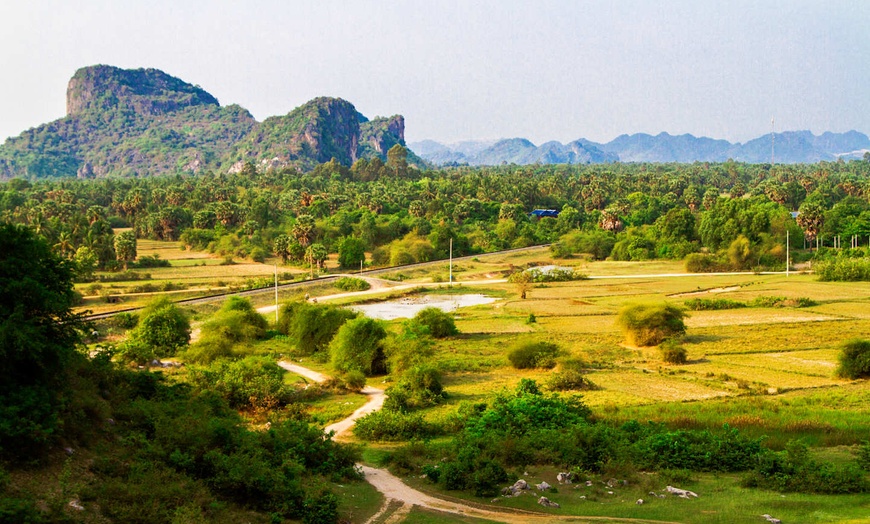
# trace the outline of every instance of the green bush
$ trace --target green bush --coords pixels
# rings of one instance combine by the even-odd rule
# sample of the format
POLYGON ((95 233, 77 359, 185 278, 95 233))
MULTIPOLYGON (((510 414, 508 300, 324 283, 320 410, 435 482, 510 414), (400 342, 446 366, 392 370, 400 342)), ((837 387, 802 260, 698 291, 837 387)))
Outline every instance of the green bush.
MULTIPOLYGON (((174 356, 177 351, 188 344, 190 337, 190 324, 185 314, 167 298, 162 297, 157 299, 146 307, 139 315, 140 319, 138 325, 129 332, 128 344, 140 346, 147 350, 153 351, 153 355, 158 358, 174 356)), ((122 350, 120 355, 130 355, 134 352, 122 350)))
POLYGON ((406 412, 413 409, 423 408, 437 404, 444 398, 444 390, 440 371, 430 364, 421 363, 405 371, 398 383, 386 389, 387 398, 384 404, 384 409, 395 411, 406 412))
POLYGON ((546 383, 547 390, 556 391, 572 391, 591 390, 596 389, 596 385, 591 382, 585 375, 586 369, 586 364, 582 360, 576 359, 566 359, 560 361, 556 372, 549 377, 546 383))
POLYGON ((765 450, 761 445, 763 438, 752 439, 743 435, 735 428, 731 428, 726 425, 720 432, 687 430, 667 431, 651 431, 651 434, 639 439, 633 446, 633 454, 636 465, 643 468, 658 469, 685 469, 695 471, 722 471, 731 472, 748 470, 754 465, 757 458, 765 450))
POLYGON ((748 306, 745 303, 728 299, 706 299, 696 298, 694 299, 686 300, 683 304, 688 310, 697 311, 720 310, 744 308, 748 306))
POLYGON ((849 379, 870 378, 870 340, 860 339, 853 339, 843 344, 839 357, 839 365, 836 372, 837 376, 849 379))
POLYGON ((220 310, 202 324, 200 339, 190 346, 184 354, 184 358, 190 362, 205 364, 220 358, 233 356, 233 349, 236 344, 257 340, 265 337, 267 325, 265 318, 256 311, 248 299, 234 296, 227 299, 220 310))
POLYGON ((363 440, 370 441, 402 441, 427 438, 433 434, 433 428, 425 422, 421 414, 411 414, 387 410, 381 410, 372 413, 362 418, 357 420, 353 428, 354 435, 363 440))
POLYGON ((687 272, 696 273, 725 272, 731 269, 728 263, 715 255, 706 253, 692 253, 685 257, 685 267, 687 272))
POLYGON ((744 487, 771 489, 784 492, 831 494, 866 493, 870 488, 863 471, 855 464, 837 465, 826 462, 817 462, 810 457, 808 449, 804 443, 791 441, 783 452, 770 452, 759 455, 754 468, 741 482, 744 487))
POLYGON ((453 315, 435 307, 427 307, 417 313, 413 319, 420 324, 427 327, 431 336, 435 338, 444 338, 458 334, 459 332, 455 325, 453 315))
POLYGON ((340 277, 335 283, 335 287, 344 291, 351 292, 356 292, 368 290, 372 287, 368 282, 360 278, 350 277, 340 277))
POLYGON ((294 399, 295 390, 284 382, 285 371, 273 361, 265 357, 247 357, 237 361, 222 361, 207 367, 191 366, 188 372, 190 384, 198 391, 213 391, 226 400, 234 409, 246 409, 260 407, 278 407, 288 404, 294 399))
POLYGON ((360 317, 346 321, 339 329, 329 346, 330 360, 334 369, 345 372, 356 371, 362 372, 367 376, 386 373, 386 359, 384 351, 384 340, 386 336, 386 332, 381 322, 367 317, 360 317))
POLYGON ((685 334, 686 327, 683 321, 685 314, 682 310, 673 305, 665 303, 658 304, 641 304, 627 305, 621 308, 618 314, 617 322, 621 327, 629 343, 636 346, 654 346, 660 344, 667 338, 678 337, 685 334))
POLYGON ((813 267, 815 273, 820 281, 870 281, 870 258, 853 258, 839 257, 832 260, 824 261, 816 263, 813 267))
POLYGON ((687 360, 687 351, 677 340, 669 339, 662 342, 659 347, 664 362, 672 364, 685 364, 687 360))
POLYGON ((522 342, 513 346, 509 351, 507 356, 512 366, 516 369, 526 369, 541 368, 550 369, 556 366, 556 359, 561 353, 560 348, 555 344, 548 342, 522 342))
POLYGON ((305 302, 291 302, 281 306, 277 328, 283 334, 287 335, 296 346, 299 354, 308 356, 326 350, 338 330, 347 320, 356 318, 357 314, 347 309, 326 305, 312 304, 305 302))
POLYGON ((138 323, 139 318, 136 314, 128 312, 122 312, 111 317, 110 324, 115 327, 122 329, 133 329, 138 323))
POLYGON ((752 307, 793 307, 797 308, 806 307, 811 307, 817 305, 817 302, 805 297, 791 298, 776 296, 759 296, 752 300, 749 305, 752 307))

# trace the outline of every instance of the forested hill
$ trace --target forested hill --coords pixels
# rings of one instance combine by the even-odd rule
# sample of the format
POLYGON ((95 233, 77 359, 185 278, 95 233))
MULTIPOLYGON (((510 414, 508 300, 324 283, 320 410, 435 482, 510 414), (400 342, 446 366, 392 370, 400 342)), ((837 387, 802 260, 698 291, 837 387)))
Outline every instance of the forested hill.
POLYGON ((749 163, 770 163, 772 153, 776 163, 810 163, 861 158, 870 150, 870 139, 865 134, 855 131, 836 133, 827 132, 817 136, 808 131, 794 131, 765 135, 742 144, 687 134, 675 136, 667 133, 622 135, 607 143, 597 143, 582 139, 567 144, 551 141, 538 146, 525 139, 517 138, 494 141, 469 141, 446 145, 429 140, 410 144, 411 148, 425 159, 436 164, 498 165, 504 163, 526 164, 543 163, 586 164, 612 162, 692 163, 696 161, 723 162, 729 159, 749 163))
MULTIPOLYGON (((67 116, 26 131, 0 145, 0 179, 61 177, 146 176, 170 173, 199 173, 209 170, 240 171, 247 161, 259 168, 293 166, 304 170, 334 158, 348 166, 360 158, 386 160, 387 151, 395 145, 404 146, 404 119, 401 115, 370 120, 358 112, 350 102, 336 98, 317 98, 283 116, 271 117, 260 123, 245 109, 237 105, 221 106, 216 98, 204 90, 156 69, 127 70, 104 65, 79 69, 69 82, 67 93, 67 116)), ((419 163, 419 159, 410 153, 408 162, 419 163)))

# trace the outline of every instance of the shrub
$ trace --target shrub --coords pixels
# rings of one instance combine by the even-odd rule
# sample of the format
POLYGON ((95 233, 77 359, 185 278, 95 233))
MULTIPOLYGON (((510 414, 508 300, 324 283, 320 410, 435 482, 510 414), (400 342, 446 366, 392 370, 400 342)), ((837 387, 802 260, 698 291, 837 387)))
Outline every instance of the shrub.
POLYGON ((660 304, 641 304, 627 305, 620 309, 617 321, 622 328, 628 342, 637 346, 653 346, 662 343, 665 339, 684 335, 686 327, 683 321, 685 314, 682 310, 672 304, 662 303, 660 304))
POLYGON ((139 318, 136 314, 128 312, 122 312, 111 317, 110 324, 115 327, 122 329, 132 329, 138 324, 139 318))
POLYGON ((197 391, 214 391, 228 402, 231 407, 238 409, 252 408, 261 406, 276 407, 285 405, 293 400, 295 390, 283 382, 285 371, 273 361, 265 357, 249 357, 233 362, 224 361, 207 367, 191 367, 189 371, 189 381, 197 391))
POLYGON ((687 351, 677 340, 669 339, 661 343, 659 347, 664 362, 672 364, 685 364, 687 360, 687 351))
POLYGON ((546 383, 547 390, 556 391, 570 391, 591 390, 596 388, 595 384, 585 377, 586 364, 582 360, 576 359, 566 359, 559 362, 557 372, 550 376, 546 383))
POLYGON ((560 348, 555 344, 548 342, 524 342, 516 345, 508 352, 508 360, 515 369, 521 369, 544 368, 549 369, 555 367, 557 358, 561 352, 560 348))
POLYGON ((685 259, 685 263, 686 271, 694 273, 717 272, 728 271, 730 268, 728 264, 715 255, 706 253, 691 253, 685 259))
POLYGON ((330 359, 333 367, 337 370, 346 372, 353 371, 360 371, 367 376, 386 373, 386 358, 384 352, 384 340, 386 336, 386 332, 381 322, 367 317, 361 317, 346 321, 339 329, 329 346, 330 359))
POLYGON ((456 335, 459 332, 455 325, 453 315, 435 307, 428 307, 416 313, 414 320, 420 324, 427 327, 431 336, 435 338, 443 338, 456 335))
POLYGON ((812 459, 805 444, 793 441, 787 444, 785 451, 776 453, 771 452, 760 455, 752 471, 742 482, 744 487, 758 487, 787 492, 830 494, 865 493, 870 488, 863 472, 855 464, 837 465, 826 462, 821 463, 812 459))
POLYGON ((855 339, 847 342, 843 345, 839 357, 839 365, 836 372, 838 377, 850 379, 866 378, 870 377, 870 340, 860 339, 855 339))
POLYGON ((359 439, 370 441, 398 441, 427 438, 433 433, 432 428, 425 422, 421 414, 409 414, 396 411, 381 410, 372 413, 356 421, 352 431, 359 439))
POLYGON ((371 285, 366 281, 362 279, 353 277, 341 277, 335 282, 335 287, 344 291, 353 292, 364 291, 370 289, 371 285))
POLYGON ((750 302, 750 307, 793 307, 797 308, 806 307, 811 307, 817 305, 817 302, 805 297, 794 298, 790 298, 775 296, 758 296, 750 302))
POLYGON ((685 301, 683 304, 687 309, 694 311, 720 310, 744 308, 748 306, 745 303, 728 299, 706 299, 696 298, 685 301))
MULTIPOLYGON (((185 314, 165 297, 161 297, 153 302, 141 312, 138 325, 130 331, 127 345, 140 347, 135 351, 127 351, 122 347, 121 355, 142 354, 143 349, 152 351, 155 357, 173 357, 177 351, 188 344, 190 337, 190 324, 185 314)), ((142 362, 140 358, 136 360, 142 362)))
POLYGON ((349 310, 333 306, 313 304, 305 302, 292 302, 282 305, 277 328, 283 334, 288 335, 301 355, 310 355, 325 350, 339 329, 347 320, 356 318, 357 314, 349 310))
POLYGON ((814 265, 814 271, 820 281, 870 281, 870 258, 838 258, 832 260, 820 262, 814 265))

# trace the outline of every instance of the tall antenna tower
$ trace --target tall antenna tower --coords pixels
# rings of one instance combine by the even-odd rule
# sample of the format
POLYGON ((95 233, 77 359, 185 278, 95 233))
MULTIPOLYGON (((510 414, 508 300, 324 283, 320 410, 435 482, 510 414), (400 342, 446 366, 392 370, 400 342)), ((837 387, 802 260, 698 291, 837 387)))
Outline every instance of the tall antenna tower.
POLYGON ((776 118, 772 117, 771 122, 771 166, 775 165, 775 119, 776 118))

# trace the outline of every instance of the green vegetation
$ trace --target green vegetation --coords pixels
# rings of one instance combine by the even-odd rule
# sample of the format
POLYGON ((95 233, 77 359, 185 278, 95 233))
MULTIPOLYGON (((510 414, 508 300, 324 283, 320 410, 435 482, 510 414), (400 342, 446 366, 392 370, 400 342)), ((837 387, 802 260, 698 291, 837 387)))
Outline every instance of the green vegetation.
POLYGON ((685 313, 677 307, 666 303, 664 304, 641 304, 627 305, 620 309, 617 320, 622 329, 628 342, 636 346, 655 346, 670 338, 682 336, 687 330, 684 321, 685 313))
POLYGON ((180 350, 186 347, 190 339, 190 324, 185 314, 166 298, 162 297, 155 300, 144 309, 140 314, 138 323, 130 332, 128 340, 119 349, 121 358, 127 361, 142 364, 149 362, 155 358, 172 357, 180 350))
POLYGON ((348 320, 340 327, 329 345, 330 360, 334 369, 343 372, 358 371, 367 376, 382 374, 386 372, 386 357, 384 351, 384 340, 387 334, 380 322, 367 317, 361 317, 348 320))
POLYGON ((187 361, 197 363, 209 363, 219 358, 233 356, 238 353, 237 344, 251 342, 265 337, 267 324, 264 318, 254 309, 249 300, 239 297, 229 297, 218 312, 211 316, 201 327, 200 338, 185 351, 183 356, 187 361))
POLYGON ((457 328, 452 314, 435 307, 427 307, 418 312, 414 317, 414 321, 428 329, 429 334, 433 337, 439 339, 457 335, 459 332, 457 328))
POLYGON ((280 332, 288 336, 301 355, 312 355, 325 352, 333 338, 343 324, 351 319, 356 318, 356 314, 348 310, 332 306, 312 304, 305 302, 291 302, 282 306, 277 327, 280 332))
POLYGON ((555 344, 547 342, 526 342, 516 344, 507 352, 507 357, 511 364, 516 369, 522 369, 543 368, 550 369, 556 366, 556 359, 561 353, 560 348, 555 344))
POLYGON ((870 378, 870 340, 855 339, 847 342, 843 345, 839 358, 839 365, 837 369, 837 375, 841 377, 851 379, 870 378))
POLYGON ((369 289, 372 287, 369 283, 362 279, 351 277, 341 277, 335 282, 335 287, 343 291, 349 292, 364 291, 369 289))

